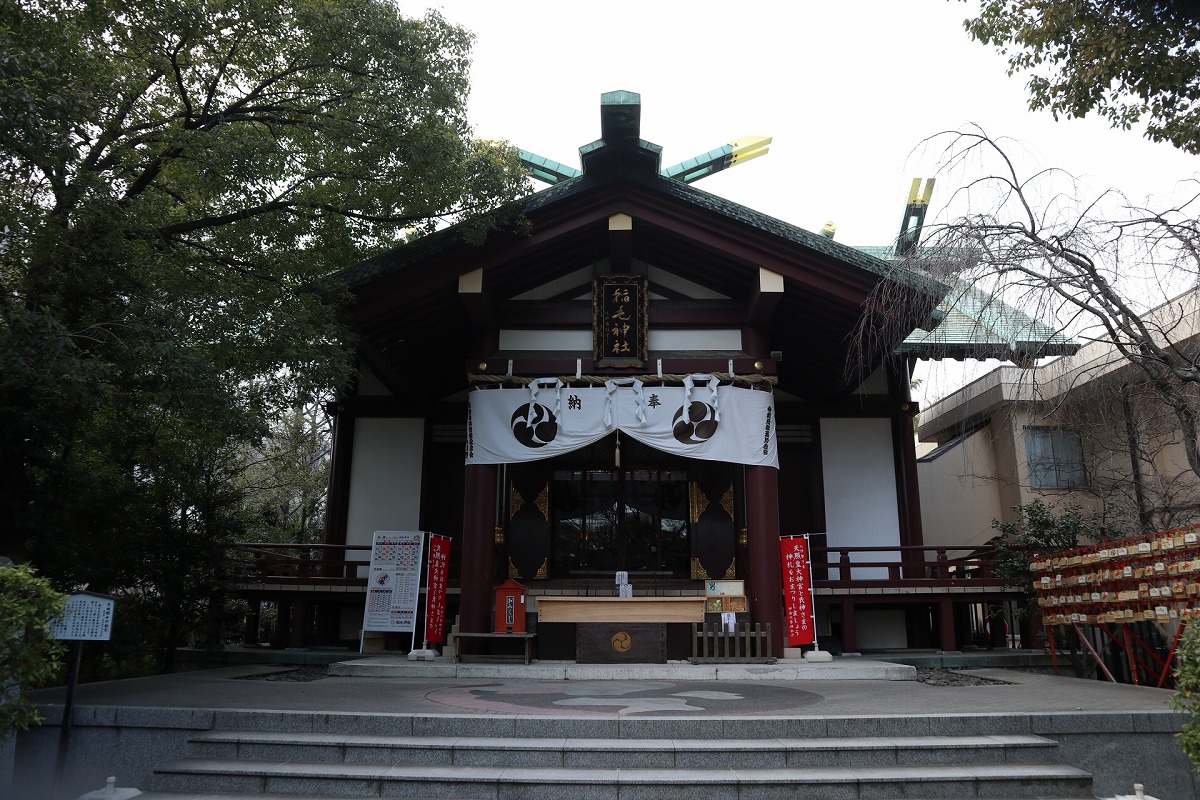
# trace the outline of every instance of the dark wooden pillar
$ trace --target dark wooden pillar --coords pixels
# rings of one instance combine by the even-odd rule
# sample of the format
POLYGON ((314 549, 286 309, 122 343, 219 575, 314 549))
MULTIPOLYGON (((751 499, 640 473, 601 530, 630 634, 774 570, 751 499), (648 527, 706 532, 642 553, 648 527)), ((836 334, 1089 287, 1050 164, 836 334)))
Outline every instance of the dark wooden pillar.
MULTIPOLYGON (((892 400, 898 400, 899 404, 891 419, 892 437, 898 507, 898 521, 900 545, 917 546, 924 544, 917 472, 914 421, 918 406, 911 401, 910 384, 910 372, 907 361, 901 361, 889 365, 887 372, 892 400)), ((901 560, 920 558, 905 554, 901 560)))
POLYGON ((290 609, 290 624, 289 647, 294 648, 304 648, 308 643, 308 625, 307 625, 309 609, 308 600, 299 595, 292 601, 290 609))
POLYGON ((954 606, 951 598, 944 598, 939 603, 940 631, 941 649, 948 652, 958 650, 955 629, 954 606))
MULTIPOLYGON (((355 430, 355 417, 340 404, 330 404, 326 409, 333 414, 332 449, 326 508, 324 540, 326 544, 345 544, 347 540, 347 525, 353 445, 355 430)), ((344 550, 341 559, 346 557, 344 550)))
POLYGON ((772 625, 773 652, 783 653, 785 627, 782 600, 782 582, 779 543, 778 471, 772 467, 758 466, 745 466, 745 500, 747 531, 747 590, 751 616, 755 622, 772 625))
POLYGON ((842 623, 841 643, 843 653, 857 652, 855 608, 854 598, 844 595, 841 601, 842 623))
MULTIPOLYGON (((916 451, 913 427, 914 417, 910 404, 904 404, 899 413, 892 416, 893 449, 896 473, 897 495, 899 506, 899 532, 901 545, 924 545, 916 461, 916 451)), ((905 554, 904 559, 911 558, 905 554)))
POLYGON ((243 645, 250 647, 257 647, 260 640, 259 634, 261 601, 259 597, 255 596, 246 600, 247 608, 245 619, 243 635, 243 645))
POLYGON ((497 465, 466 465, 460 605, 460 629, 464 632, 483 633, 491 630, 492 583, 494 572, 494 547, 497 465))

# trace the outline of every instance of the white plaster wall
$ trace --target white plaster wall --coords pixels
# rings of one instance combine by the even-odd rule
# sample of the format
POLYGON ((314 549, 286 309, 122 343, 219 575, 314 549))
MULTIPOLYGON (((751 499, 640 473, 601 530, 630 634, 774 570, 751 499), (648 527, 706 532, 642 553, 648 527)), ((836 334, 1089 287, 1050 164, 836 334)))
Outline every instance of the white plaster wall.
MULTIPOLYGON (((890 420, 875 418, 824 418, 820 423, 827 538, 828 546, 896 546, 900 544, 899 519, 890 420)), ((898 561, 899 552, 852 553, 852 561, 898 561)), ((887 578, 887 568, 861 569, 853 571, 856 579, 887 578)))
MULTIPOLYGON (((499 346, 502 351, 579 351, 590 355, 593 345, 592 330, 534 330, 506 329, 499 332, 499 346)), ((741 331, 734 329, 691 330, 653 330, 649 330, 648 349, 654 351, 741 351, 741 331)))
POLYGON ((393 419, 359 418, 355 425, 350 494, 347 521, 347 544, 369 545, 376 530, 401 531, 419 529, 422 463, 424 436, 424 419, 393 419))
POLYGON ((924 542, 929 545, 983 545, 998 533, 991 527, 992 520, 1002 520, 1004 512, 990 430, 986 429, 977 432, 931 461, 918 461, 917 466, 924 542))

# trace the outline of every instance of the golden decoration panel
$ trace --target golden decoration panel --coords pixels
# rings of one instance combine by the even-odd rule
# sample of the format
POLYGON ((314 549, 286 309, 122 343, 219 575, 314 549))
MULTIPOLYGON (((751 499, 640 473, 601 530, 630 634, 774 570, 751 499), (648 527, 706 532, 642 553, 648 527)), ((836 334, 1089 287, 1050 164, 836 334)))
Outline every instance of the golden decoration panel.
POLYGON ((543 488, 536 499, 535 503, 537 507, 546 521, 549 521, 549 501, 548 482, 543 488))
POLYGON ((524 504, 524 499, 517 490, 514 484, 510 482, 510 493, 509 504, 510 502, 509 517, 510 521, 517 514, 524 504))
POLYGON ((720 502, 721 505, 731 520, 734 520, 734 492, 732 482, 723 495, 720 502))
POLYGON ((689 502, 690 520, 692 524, 696 524, 709 505, 709 500, 695 481, 689 483, 689 502))

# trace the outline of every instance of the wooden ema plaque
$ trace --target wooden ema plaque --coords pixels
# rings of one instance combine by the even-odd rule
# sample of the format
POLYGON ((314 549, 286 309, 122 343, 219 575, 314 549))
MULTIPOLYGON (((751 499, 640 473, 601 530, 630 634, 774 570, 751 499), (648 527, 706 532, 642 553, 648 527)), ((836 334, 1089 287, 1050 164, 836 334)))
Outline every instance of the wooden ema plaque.
POLYGON ((1200 594, 1200 525, 1055 553, 1045 556, 1035 555, 1032 564, 1037 601, 1047 625, 1056 625, 1155 622, 1163 623, 1200 618, 1194 602, 1200 594))

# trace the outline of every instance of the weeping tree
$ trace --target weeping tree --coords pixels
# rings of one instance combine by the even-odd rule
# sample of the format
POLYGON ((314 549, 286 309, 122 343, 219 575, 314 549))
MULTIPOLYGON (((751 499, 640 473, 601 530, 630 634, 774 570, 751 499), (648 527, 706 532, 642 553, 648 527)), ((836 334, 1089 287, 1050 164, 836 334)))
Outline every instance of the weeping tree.
POLYGON ((473 139, 465 115, 471 35, 434 14, 407 20, 386 0, 281 0, 226 3, 207 0, 18 0, 0 7, 0 416, 0 554, 33 563, 60 588, 89 587, 122 596, 116 628, 151 630, 162 654, 172 652, 210 607, 223 545, 249 528, 241 455, 264 440, 282 411, 343 383, 351 368, 350 339, 340 320, 341 297, 325 276, 418 230, 469 215, 478 220, 477 234, 506 220, 506 201, 525 192, 525 179, 513 148, 473 139))
MULTIPOLYGON (((1106 511, 1143 528, 1186 522, 1200 498, 1200 322, 1197 281, 1200 276, 1200 185, 1179 203, 1157 209, 1131 203, 1114 190, 1092 197, 1061 171, 1022 169, 1020 149, 973 129, 943 134, 927 142, 939 147, 946 182, 959 187, 948 200, 949 220, 926 227, 926 242, 903 263, 950 287, 946 302, 983 302, 982 316, 1010 315, 1010 308, 1068 334, 1085 345, 1077 356, 1023 371, 1021 382, 1026 405, 1051 425, 1078 425, 1093 461, 1084 490, 1109 501, 1106 511)), ((871 307, 887 309, 890 298, 877 298, 871 307)), ((876 326, 887 326, 887 315, 873 314, 876 326)), ((1033 367, 1037 354, 1030 353, 1020 366, 1033 367)))

